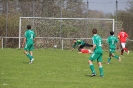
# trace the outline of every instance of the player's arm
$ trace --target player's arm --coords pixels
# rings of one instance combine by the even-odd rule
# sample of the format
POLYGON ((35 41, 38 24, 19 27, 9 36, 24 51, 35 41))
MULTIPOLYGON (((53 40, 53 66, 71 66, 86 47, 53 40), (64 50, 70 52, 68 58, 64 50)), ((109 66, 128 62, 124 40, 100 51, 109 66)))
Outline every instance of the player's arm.
POLYGON ((34 42, 35 44, 36 36, 35 31, 34 33, 34 37, 33 35, 34 42))
POLYGON ((126 42, 128 40, 129 36, 126 32, 126 42))
POLYGON ((22 48, 23 48, 26 42, 26 38, 23 39, 22 48))
POLYGON ((117 37, 118 37, 119 40, 120 38, 120 32, 117 37))
POLYGON ((119 40, 116 36, 115 42, 116 41, 117 44, 119 42, 119 40))
POLYGON ((94 39, 92 37, 93 46, 91 50, 91 53, 93 53, 96 47, 96 44, 94 39))
POLYGON ((109 38, 107 38, 106 43, 109 44, 109 38))
POLYGON ((77 44, 78 43, 74 43, 71 50, 73 51, 75 48, 77 44))
POLYGON ((94 50, 95 50, 96 46, 96 45, 94 43, 91 51, 92 54, 94 50))
POLYGON ((25 32, 23 41, 22 45, 22 49, 23 48, 26 42, 26 39, 27 33, 25 32))

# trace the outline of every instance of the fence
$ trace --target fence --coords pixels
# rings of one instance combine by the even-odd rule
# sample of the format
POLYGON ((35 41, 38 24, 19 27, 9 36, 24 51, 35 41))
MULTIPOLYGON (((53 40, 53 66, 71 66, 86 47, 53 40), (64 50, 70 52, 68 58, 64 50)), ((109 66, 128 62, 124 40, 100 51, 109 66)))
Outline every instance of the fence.
MULTIPOLYGON (((115 19, 115 28, 114 26, 115 34, 116 36, 118 32, 119 32, 121 27, 124 27, 128 33, 130 37, 130 39, 133 39, 132 30, 132 21, 131 19, 132 15, 125 14, 123 10, 122 12, 120 8, 120 13, 123 15, 119 15, 119 8, 118 8, 113 5, 116 5, 116 2, 110 1, 112 2, 106 2, 107 3, 105 4, 105 0, 104 2, 89 2, 89 0, 0 0, 0 36, 3 36, 3 47, 6 48, 10 48, 17 47, 13 44, 19 45, 18 44, 14 43, 20 41, 14 37, 18 37, 19 35, 19 17, 44 17, 63 18, 104 18, 115 19), (112 12, 106 13, 101 9, 100 11, 96 10, 92 10, 90 7, 93 3, 93 6, 97 6, 97 4, 102 6, 106 5, 107 4, 110 5, 114 6, 114 10, 112 14, 112 12), (13 38, 8 38, 8 37, 12 37, 13 38)), ((119 5, 128 2, 118 2, 119 5)), ((70 35, 70 31, 68 34, 68 32, 64 35, 70 35)), ((75 34, 75 39, 76 37, 77 39, 77 34, 75 34)), ((82 36, 78 38, 84 38, 84 36, 82 36)), ((68 37, 68 36, 64 38, 71 38, 71 37, 68 37)), ((60 37, 61 36, 54 36, 56 37, 60 37)), ((88 35, 86 33, 82 33, 84 34, 88 35)), ((56 34, 57 35, 58 35, 57 31, 56 34)), ((132 47, 132 45, 129 46, 132 47)), ((106 31, 105 33, 107 33, 106 31)), ((72 35, 74 35, 73 33, 72 35)), ((86 36, 85 38, 87 38, 86 36)), ((100 7, 99 8, 100 10, 100 7)), ((86 27, 87 29, 87 26, 86 27)), ((62 37, 63 38, 65 37, 62 37)))
MULTIPOLYGON (((65 50, 63 49, 71 49, 73 44, 73 39, 81 39, 90 44, 92 44, 91 38, 63 38, 49 37, 45 38, 47 37, 37 37, 37 41, 35 43, 35 49, 44 49, 48 48, 59 49, 65 50)), ((5 45, 8 45, 8 48, 16 48, 20 49, 18 48, 19 46, 19 42, 18 44, 19 38, 20 37, 0 37, 0 45, 3 50, 5 46, 4 46, 6 42, 7 44, 5 45), (7 42, 9 38, 10 41, 10 39, 13 40, 7 43, 6 40, 7 42), (14 45, 12 44, 14 41, 14 45), (17 41, 17 45, 16 43, 17 41)), ((130 47, 133 45, 133 41, 132 40, 128 40, 127 44, 125 45, 130 49, 128 50, 133 50, 133 47, 130 47)), ((103 49, 108 49, 108 46, 106 42, 106 39, 103 39, 103 49)), ((118 44, 117 47, 118 50, 120 50, 120 44, 118 44)), ((21 46, 20 48, 22 48, 21 46)), ((86 48, 88 48, 87 46, 86 48)))

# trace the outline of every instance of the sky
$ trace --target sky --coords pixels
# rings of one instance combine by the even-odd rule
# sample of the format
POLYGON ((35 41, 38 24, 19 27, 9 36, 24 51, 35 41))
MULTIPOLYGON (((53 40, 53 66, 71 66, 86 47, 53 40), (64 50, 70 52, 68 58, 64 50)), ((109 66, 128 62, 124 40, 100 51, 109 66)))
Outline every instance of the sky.
MULTIPOLYGON (((105 13, 110 13, 114 14, 114 13, 116 10, 116 0, 88 0, 89 4, 88 5, 88 9, 92 10, 96 10, 101 11, 105 13)), ((118 4, 117 5, 117 9, 120 10, 126 10, 126 8, 130 8, 128 6, 128 2, 127 4, 128 0, 117 0, 118 4)), ((83 2, 87 3, 87 0, 83 0, 83 2)))

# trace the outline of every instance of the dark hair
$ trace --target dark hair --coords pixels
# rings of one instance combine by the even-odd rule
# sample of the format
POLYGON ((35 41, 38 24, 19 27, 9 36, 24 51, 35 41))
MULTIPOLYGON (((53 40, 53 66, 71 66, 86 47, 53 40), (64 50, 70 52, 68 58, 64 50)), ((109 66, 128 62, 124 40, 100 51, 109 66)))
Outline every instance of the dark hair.
POLYGON ((121 28, 121 31, 124 31, 124 28, 121 28))
POLYGON ((112 31, 111 30, 110 35, 114 35, 114 32, 112 31))
POLYGON ((97 29, 95 27, 92 31, 93 34, 97 34, 97 29))
POLYGON ((31 25, 27 25, 27 29, 31 29, 31 25))

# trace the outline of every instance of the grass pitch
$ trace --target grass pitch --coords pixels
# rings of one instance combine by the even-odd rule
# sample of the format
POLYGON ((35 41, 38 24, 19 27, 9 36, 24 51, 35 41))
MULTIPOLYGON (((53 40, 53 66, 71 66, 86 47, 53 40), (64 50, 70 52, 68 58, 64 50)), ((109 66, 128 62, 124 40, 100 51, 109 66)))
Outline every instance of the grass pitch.
MULTIPOLYGON (((35 60, 32 64, 27 64, 29 63, 29 59, 23 54, 23 50, 13 49, 0 49, 0 88, 133 88, 133 54, 131 51, 129 55, 124 54, 121 58, 123 60, 120 62, 112 57, 111 64, 106 64, 108 56, 108 52, 104 50, 103 60, 104 74, 105 74, 104 78, 99 77, 99 72, 98 67, 96 61, 94 61, 94 65, 96 69, 97 75, 96 77, 90 77, 91 72, 88 63, 88 59, 90 55, 91 54, 78 54, 76 50, 74 51, 67 50, 53 49, 37 49, 33 51, 34 56, 35 60)), ((116 54, 119 55, 119 52, 116 54)))

